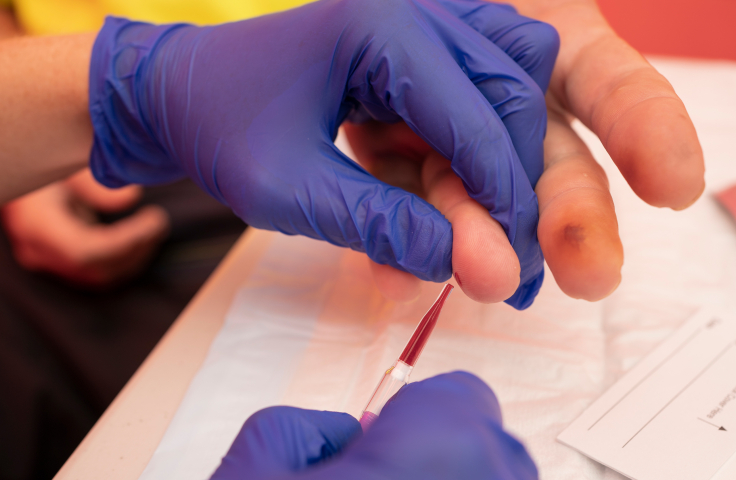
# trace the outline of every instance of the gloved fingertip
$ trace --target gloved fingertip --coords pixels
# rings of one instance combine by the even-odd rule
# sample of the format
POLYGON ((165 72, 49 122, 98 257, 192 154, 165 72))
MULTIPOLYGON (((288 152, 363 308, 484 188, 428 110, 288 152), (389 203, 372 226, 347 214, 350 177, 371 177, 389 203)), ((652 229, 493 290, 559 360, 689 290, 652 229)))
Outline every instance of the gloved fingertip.
POLYGON ((334 456, 339 454, 350 444, 362 436, 363 432, 362 428, 358 420, 353 416, 343 412, 321 411, 311 411, 314 424, 318 427, 321 438, 320 443, 319 455, 311 456, 307 461, 308 465, 318 464, 334 456))
POLYGON ((385 421, 394 422, 396 418, 408 416, 415 418, 419 416, 436 417, 439 411, 453 412, 441 419, 437 417, 436 422, 444 421, 455 422, 462 418, 467 419, 466 414, 479 415, 483 418, 498 425, 502 425, 502 417, 499 403, 495 394, 485 381, 473 374, 466 371, 453 371, 406 385, 385 405, 381 416, 378 421, 385 421))
POLYGON ((422 396, 433 397, 437 397, 438 392, 449 394, 465 399, 474 398, 482 398, 490 404, 498 405, 498 401, 494 392, 486 382, 474 374, 467 371, 457 370, 425 379, 421 381, 411 383, 401 390, 394 398, 398 398, 405 391, 410 395, 414 394, 422 396))
POLYGON ((518 310, 524 310, 531 306, 539 291, 542 285, 544 277, 544 270, 542 269, 539 274, 527 282, 521 285, 512 296, 505 300, 506 303, 518 310))
POLYGON ((331 443, 334 448, 338 451, 351 442, 362 435, 362 429, 358 420, 351 415, 343 412, 323 411, 310 411, 314 416, 314 423, 319 426, 321 432, 331 443))

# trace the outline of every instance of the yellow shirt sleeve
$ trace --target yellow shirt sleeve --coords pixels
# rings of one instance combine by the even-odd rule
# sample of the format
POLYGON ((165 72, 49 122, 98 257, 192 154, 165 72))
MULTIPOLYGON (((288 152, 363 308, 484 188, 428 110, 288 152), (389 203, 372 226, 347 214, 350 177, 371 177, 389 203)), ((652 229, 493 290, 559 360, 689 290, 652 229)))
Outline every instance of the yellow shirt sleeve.
MULTIPOLYGON (((20 24, 30 34, 60 34, 99 30, 106 15, 116 15, 138 20, 159 23, 185 22, 199 24, 215 24, 245 19, 292 8, 308 3, 313 0, 14 0, 13 5, 20 24)), ((12 0, 0 0, 8 3, 12 0)))

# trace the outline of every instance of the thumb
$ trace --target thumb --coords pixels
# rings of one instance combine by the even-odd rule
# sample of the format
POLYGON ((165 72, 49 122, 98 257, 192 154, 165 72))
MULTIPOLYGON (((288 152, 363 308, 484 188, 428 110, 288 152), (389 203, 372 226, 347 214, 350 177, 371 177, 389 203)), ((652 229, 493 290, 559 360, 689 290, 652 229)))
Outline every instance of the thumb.
POLYGON ((422 183, 429 201, 439 209, 452 224, 453 232, 452 263, 454 274, 458 284, 467 296, 476 301, 484 303, 493 303, 502 301, 510 297, 516 292, 520 282, 520 266, 518 258, 499 223, 490 216, 487 210, 469 197, 461 181, 452 170, 449 162, 437 153, 432 153, 426 158, 422 170, 422 183))
MULTIPOLYGON (((266 173, 272 177, 268 182, 252 182, 253 188, 245 190, 234 185, 223 190, 240 192, 227 200, 239 216, 252 226, 321 239, 331 243, 365 253, 378 264, 388 265, 429 281, 446 281, 451 275, 452 227, 437 209, 424 200, 402 189, 381 182, 338 150, 333 144, 326 144, 316 155, 296 165, 285 161, 278 165, 278 154, 266 173), (276 189, 272 187, 278 181, 288 185, 288 189, 276 189), (261 198, 269 198, 268 204, 263 204, 261 198), (251 208, 260 201, 260 208, 251 208)), ((232 179, 223 179, 223 183, 236 181, 232 179)), ((290 159, 291 151, 283 156, 290 159)))
POLYGON ((78 199, 97 211, 114 213, 131 208, 139 201, 142 195, 142 188, 137 185, 131 185, 121 188, 115 189, 107 188, 95 180, 89 168, 87 168, 66 179, 66 184, 78 199))
POLYGON ((361 240, 361 247, 374 262, 408 272, 423 280, 434 281, 445 281, 451 276, 452 232, 451 225, 437 209, 421 198, 402 189, 383 183, 352 162, 348 164, 342 162, 340 170, 335 169, 336 190, 340 192, 332 209, 342 208, 343 219, 351 219, 356 232, 361 240))
POLYGON ((362 432, 359 422, 353 417, 345 413, 309 410, 281 406, 267 408, 255 413, 246 421, 220 465, 210 480, 232 480, 246 478, 265 478, 269 476, 298 471, 326 459, 339 452, 352 440, 362 432))
POLYGON ((169 228, 169 217, 161 207, 150 205, 140 209, 133 214, 111 224, 96 224, 92 226, 85 226, 86 246, 92 257, 99 258, 108 258, 127 254, 143 245, 154 245, 165 236, 169 228))

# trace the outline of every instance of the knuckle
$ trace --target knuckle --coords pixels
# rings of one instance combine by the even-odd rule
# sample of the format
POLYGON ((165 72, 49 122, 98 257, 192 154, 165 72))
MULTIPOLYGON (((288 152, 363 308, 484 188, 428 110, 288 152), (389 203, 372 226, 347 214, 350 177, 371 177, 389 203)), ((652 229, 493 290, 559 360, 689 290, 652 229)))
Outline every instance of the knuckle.
POLYGON ((545 96, 539 85, 530 78, 525 76, 520 76, 512 87, 508 98, 503 101, 500 105, 494 105, 499 114, 503 118, 508 115, 520 112, 525 112, 527 116, 531 116, 534 118, 546 118, 547 110, 545 96))

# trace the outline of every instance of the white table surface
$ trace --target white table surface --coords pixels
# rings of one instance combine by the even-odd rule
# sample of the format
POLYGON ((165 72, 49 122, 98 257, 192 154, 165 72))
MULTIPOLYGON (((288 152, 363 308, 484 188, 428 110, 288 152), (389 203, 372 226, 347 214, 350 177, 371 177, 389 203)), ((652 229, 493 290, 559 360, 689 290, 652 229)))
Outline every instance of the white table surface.
POLYGON ((250 272, 256 260, 275 233, 248 229, 236 244, 99 420, 55 477, 56 480, 130 480, 137 479, 143 471, 159 443, 190 383, 203 361, 212 341, 220 329, 235 292, 250 272))

